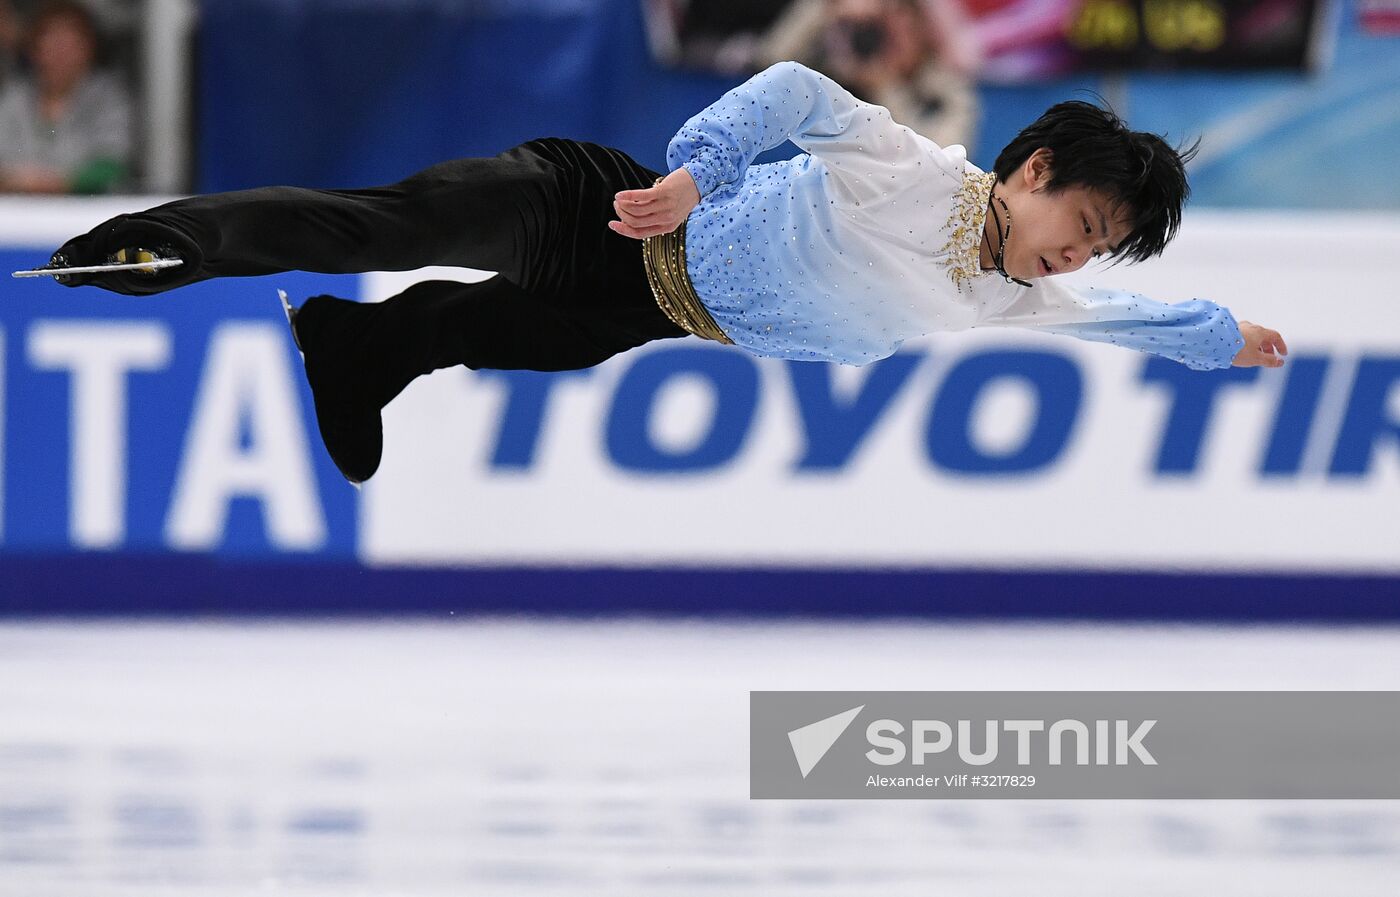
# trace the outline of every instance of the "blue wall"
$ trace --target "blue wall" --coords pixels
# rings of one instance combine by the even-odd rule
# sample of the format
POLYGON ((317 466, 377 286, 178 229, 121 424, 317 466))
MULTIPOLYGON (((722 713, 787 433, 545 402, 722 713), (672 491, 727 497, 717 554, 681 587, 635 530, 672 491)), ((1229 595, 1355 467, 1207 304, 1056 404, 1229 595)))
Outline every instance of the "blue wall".
MULTIPOLYGON (((682 123, 733 85, 735 80, 672 70, 652 62, 645 40, 640 0, 502 0, 496 3, 452 3, 436 0, 206 0, 201 28, 197 188, 204 192, 283 182, 312 186, 354 186, 388 182, 446 157, 494 154, 525 140, 550 134, 618 146, 649 167, 664 169, 666 144, 682 123)), ((1085 77, 1029 87, 989 87, 982 90, 984 122, 972 159, 987 168, 1001 146, 1048 105, 1084 89, 1114 97, 1135 127, 1166 133, 1175 140, 1204 135, 1204 152, 1193 173, 1197 202, 1203 205, 1321 208, 1400 208, 1400 179, 1382 177, 1338 177, 1338 170, 1378 172, 1400 160, 1400 39, 1367 37, 1356 26, 1354 0, 1342 0, 1325 32, 1337 40, 1333 63, 1320 74, 1139 75, 1116 81, 1085 77)), ((773 155, 791 155, 791 144, 773 155)))

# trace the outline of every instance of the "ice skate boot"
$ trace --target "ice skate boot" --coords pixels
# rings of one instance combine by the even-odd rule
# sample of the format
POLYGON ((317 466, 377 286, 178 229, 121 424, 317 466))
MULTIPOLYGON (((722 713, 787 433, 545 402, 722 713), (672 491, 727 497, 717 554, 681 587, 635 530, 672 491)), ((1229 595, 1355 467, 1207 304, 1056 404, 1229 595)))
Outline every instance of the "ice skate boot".
POLYGON ((312 296, 298 308, 292 307, 284 291, 278 291, 294 341, 302 356, 313 399, 319 432, 329 455, 345 479, 357 487, 376 472, 382 456, 383 442, 381 411, 383 404, 377 398, 368 373, 374 361, 363 351, 367 309, 359 303, 330 296, 312 296))

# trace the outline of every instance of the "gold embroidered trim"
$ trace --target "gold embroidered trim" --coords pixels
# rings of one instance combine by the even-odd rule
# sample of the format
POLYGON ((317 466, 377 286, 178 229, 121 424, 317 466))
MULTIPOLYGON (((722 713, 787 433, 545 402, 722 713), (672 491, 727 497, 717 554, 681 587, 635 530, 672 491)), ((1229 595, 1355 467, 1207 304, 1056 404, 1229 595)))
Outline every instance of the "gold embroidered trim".
POLYGON ((696 294, 687 273, 685 258, 685 221, 674 232, 643 238, 643 257, 648 280, 659 307, 673 323, 690 333, 699 337, 727 344, 734 344, 732 340, 722 331, 696 294))
POLYGON ((997 180, 995 172, 975 174, 969 171, 965 175, 957 196, 955 207, 947 222, 949 237, 944 247, 944 258, 942 263, 959 291, 973 278, 982 274, 980 256, 984 225, 991 191, 997 180))

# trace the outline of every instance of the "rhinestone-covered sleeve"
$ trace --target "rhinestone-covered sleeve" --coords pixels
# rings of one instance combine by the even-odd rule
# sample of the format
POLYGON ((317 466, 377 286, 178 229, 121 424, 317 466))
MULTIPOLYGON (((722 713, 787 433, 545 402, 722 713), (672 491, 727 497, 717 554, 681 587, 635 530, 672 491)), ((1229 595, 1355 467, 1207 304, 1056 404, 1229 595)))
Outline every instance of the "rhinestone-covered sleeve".
POLYGON ((832 79, 801 64, 789 61, 775 64, 727 93, 687 122, 668 144, 667 158, 670 171, 684 166, 692 175, 703 199, 722 184, 737 183, 757 155, 790 139, 797 145, 828 163, 843 192, 838 198, 857 204, 887 194, 901 167, 916 168, 921 151, 920 139, 907 128, 892 121, 887 109, 860 101, 832 79))
POLYGON ((977 326, 989 325, 1022 327, 1116 345, 1166 357, 1197 370, 1228 368, 1244 343, 1238 324, 1229 309, 1201 298, 1172 304, 1161 303, 1127 291, 1097 288, 1074 288, 1042 279, 1021 292, 1009 307, 981 319, 977 326))

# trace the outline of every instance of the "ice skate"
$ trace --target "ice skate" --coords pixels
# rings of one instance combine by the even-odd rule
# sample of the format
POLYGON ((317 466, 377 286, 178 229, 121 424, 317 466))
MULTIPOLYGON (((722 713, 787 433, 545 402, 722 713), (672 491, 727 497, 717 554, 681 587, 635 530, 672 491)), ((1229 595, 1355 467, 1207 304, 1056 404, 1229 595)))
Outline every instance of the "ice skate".
POLYGON ((16 278, 51 276, 59 283, 67 283, 73 275, 86 274, 101 274, 113 272, 135 272, 151 274, 164 269, 179 267, 185 263, 170 246, 155 250, 138 248, 122 249, 112 254, 104 264, 78 266, 70 265, 67 256, 61 252, 55 252, 47 265, 41 268, 16 271, 11 274, 16 278))
POLYGON ((364 359, 356 360, 352 339, 355 332, 348 320, 361 304, 330 296, 311 296, 299 309, 292 306, 284 290, 278 293, 295 344, 301 354, 312 393, 319 431, 328 453, 342 475, 357 488, 377 471, 382 454, 382 434, 381 407, 366 384, 364 359))

